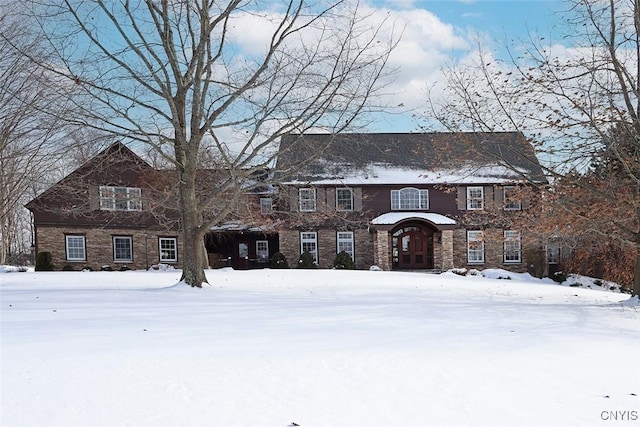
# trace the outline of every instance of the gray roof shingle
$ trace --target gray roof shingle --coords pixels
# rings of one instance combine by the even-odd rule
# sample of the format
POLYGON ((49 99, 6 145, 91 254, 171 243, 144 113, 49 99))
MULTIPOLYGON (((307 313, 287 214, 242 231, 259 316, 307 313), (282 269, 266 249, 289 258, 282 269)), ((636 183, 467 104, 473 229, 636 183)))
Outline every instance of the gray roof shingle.
MULTIPOLYGON (((495 133, 369 133, 337 134, 291 134, 282 136, 276 169, 284 182, 310 182, 336 179, 358 175, 357 171, 364 171, 374 166, 379 170, 384 169, 407 170, 419 172, 408 174, 414 176, 441 176, 444 184, 451 171, 464 171, 467 175, 481 169, 493 179, 528 180, 539 183, 547 182, 532 145, 520 132, 499 132, 495 133), (442 171, 448 171, 440 175, 436 174, 442 171)), ((476 177, 478 183, 483 179, 476 177)))

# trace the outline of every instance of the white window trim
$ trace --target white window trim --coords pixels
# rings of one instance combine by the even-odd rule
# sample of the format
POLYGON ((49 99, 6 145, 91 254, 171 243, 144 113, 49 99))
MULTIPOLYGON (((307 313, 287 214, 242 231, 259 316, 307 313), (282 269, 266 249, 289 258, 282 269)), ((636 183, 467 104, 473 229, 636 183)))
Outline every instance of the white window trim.
POLYGON ((354 194, 352 189, 350 188, 336 188, 336 211, 353 211, 354 209, 354 194), (339 206, 339 202, 338 193, 341 191, 348 191, 350 196, 350 208, 348 209, 341 209, 339 206))
POLYGON ((352 260, 355 262, 355 248, 354 233, 351 231, 338 231, 336 234, 336 254, 341 252, 340 248, 340 244, 345 242, 349 243, 351 247, 351 251, 345 251, 350 255, 352 260))
POLYGON ((485 251, 484 232, 481 230, 467 230, 467 264, 484 264, 485 260, 485 251), (478 251, 471 249, 471 243, 476 241, 481 242, 480 259, 471 259, 471 253, 477 253, 478 251), (479 235, 479 238, 475 237, 479 235))
POLYGON ((259 262, 265 262, 269 260, 269 249, 268 240, 257 240, 256 243, 256 257, 259 262), (262 251, 260 249, 260 244, 264 244, 266 251, 266 256, 261 258, 260 255, 262 251))
POLYGON ((86 236, 82 235, 65 235, 65 249, 66 261, 86 261, 86 236), (69 242, 70 238, 75 239, 81 239, 82 245, 83 257, 71 257, 69 250, 70 246, 69 242))
POLYGON ((113 261, 119 263, 128 263, 133 262, 133 238, 130 236, 112 236, 113 256, 113 261), (117 259, 116 256, 116 240, 118 239, 126 239, 129 241, 130 247, 130 253, 131 257, 127 259, 117 259))
POLYGON ((466 206, 467 210, 484 210, 484 187, 480 186, 472 186, 466 188, 466 206), (480 197, 471 197, 471 192, 475 190, 480 190, 480 197), (472 201, 477 201, 480 200, 480 207, 472 207, 471 204, 472 201))
POLYGON ((504 241, 503 254, 503 259, 505 264, 518 264, 522 262, 522 254, 521 235, 520 231, 512 230, 503 230, 504 241), (518 257, 517 260, 507 260, 507 256, 508 250, 507 246, 509 242, 513 242, 513 241, 517 242, 517 253, 518 257))
POLYGON ((304 243, 309 243, 314 242, 314 251, 309 251, 313 257, 315 264, 318 264, 318 239, 317 232, 300 232, 300 254, 304 253, 304 243))
POLYGON ((299 212, 312 212, 316 211, 317 207, 316 194, 316 188, 299 188, 299 212), (303 208, 303 201, 312 204, 311 208, 303 208), (310 194, 312 197, 307 197, 303 199, 303 193, 310 194))
POLYGON ((509 201, 507 195, 507 191, 511 190, 518 191, 518 187, 514 186, 504 186, 503 189, 503 198, 504 210, 509 211, 517 211, 522 210, 522 202, 521 198, 516 199, 518 200, 513 200, 509 201), (517 207, 508 207, 507 204, 510 203, 517 203, 517 207))
POLYGON ((100 186, 99 188, 100 210, 117 211, 142 211, 142 192, 140 188, 132 187, 104 186, 100 186), (125 190, 126 195, 127 209, 122 209, 117 207, 117 202, 116 191, 118 190, 125 190))
POLYGON ((429 210, 429 193, 427 189, 419 189, 412 187, 405 187, 399 190, 391 190, 391 210, 429 210), (406 195, 409 191, 414 192, 418 192, 418 207, 402 207, 403 195, 406 195))
POLYGON ((260 208, 261 214, 269 214, 273 212, 273 208, 272 206, 273 200, 272 198, 262 197, 264 198, 260 198, 260 208))
POLYGON ((159 237, 158 241, 159 259, 160 262, 169 262, 173 263, 178 261, 178 249, 177 238, 171 237, 159 237), (174 243, 174 247, 173 252, 175 253, 175 257, 173 258, 164 258, 163 255, 162 241, 171 241, 174 243))

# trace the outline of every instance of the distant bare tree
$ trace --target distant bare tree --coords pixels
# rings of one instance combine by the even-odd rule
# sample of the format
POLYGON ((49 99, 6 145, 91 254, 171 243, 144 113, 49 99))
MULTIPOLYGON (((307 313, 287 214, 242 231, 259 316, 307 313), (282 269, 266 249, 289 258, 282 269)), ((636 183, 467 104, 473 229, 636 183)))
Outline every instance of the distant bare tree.
POLYGON ((67 110, 68 97, 63 94, 64 88, 56 75, 35 66, 22 52, 27 52, 42 59, 46 58, 46 53, 42 48, 42 40, 30 33, 28 25, 20 20, 12 18, 0 7, 0 125, 0 265, 9 262, 12 255, 25 253, 31 244, 28 212, 22 207, 34 191, 42 190, 46 185, 59 178, 58 170, 67 152, 65 148, 68 141, 63 138, 70 129, 60 118, 67 110))
POLYGON ((634 251, 635 265, 633 295, 640 295, 640 176, 639 172, 640 118, 640 0, 571 0, 566 2, 568 9, 564 23, 567 32, 563 41, 573 44, 566 48, 534 38, 518 45, 524 50, 505 61, 479 45, 475 60, 457 64, 446 70, 447 79, 443 96, 437 96, 434 87, 429 100, 429 117, 446 128, 484 131, 519 130, 530 135, 555 182, 555 187, 544 200, 555 203, 548 211, 554 213, 547 218, 557 224, 560 218, 570 222, 573 234, 583 233, 617 242, 623 249, 634 251), (602 175, 586 174, 593 160, 603 156, 618 166, 614 174, 602 175))
POLYGON ((272 165, 280 136, 287 133, 302 133, 310 129, 339 132, 358 123, 358 118, 373 106, 374 95, 379 91, 388 56, 396 42, 383 28, 391 23, 371 21, 356 1, 294 0, 276 3, 247 0, 157 0, 113 1, 94 0, 31 1, 33 20, 39 23, 57 57, 55 68, 31 56, 32 60, 64 77, 82 92, 84 114, 73 118, 77 122, 109 132, 127 141, 141 142, 150 146, 177 171, 181 230, 184 247, 183 282, 199 288, 206 281, 203 239, 210 227, 226 218, 251 186, 256 172, 272 165), (198 192, 199 160, 204 148, 215 159, 210 166, 227 172, 210 192, 198 192), (250 50, 240 50, 240 38, 256 35, 250 50))

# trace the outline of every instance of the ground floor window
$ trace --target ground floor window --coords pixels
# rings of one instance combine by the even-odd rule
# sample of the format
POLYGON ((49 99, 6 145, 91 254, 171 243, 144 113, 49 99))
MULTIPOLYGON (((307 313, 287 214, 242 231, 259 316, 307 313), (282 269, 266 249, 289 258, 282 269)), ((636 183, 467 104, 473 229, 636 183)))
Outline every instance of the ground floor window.
POLYGON ((468 230, 467 233, 467 253, 468 263, 473 264, 477 264, 484 263, 484 240, 483 231, 479 230, 468 230))
POLYGON ((159 237, 159 262, 177 262, 177 238, 171 238, 159 237))
POLYGON ((66 259, 69 261, 86 261, 86 244, 84 235, 65 235, 66 259))
POLYGON ((268 241, 266 240, 260 240, 256 241, 256 257, 259 263, 260 262, 267 262, 269 259, 269 252, 268 241))
POLYGON ((519 231, 505 230, 504 233, 504 263, 521 263, 521 236, 519 231))
POLYGON ((337 232, 337 253, 344 251, 350 255, 351 259, 355 261, 354 250, 354 236, 353 232, 337 232))
POLYGON ((132 242, 132 237, 128 236, 113 236, 113 251, 114 261, 119 262, 129 262, 133 261, 132 242))
POLYGON ((301 249, 301 253, 308 251, 312 255, 314 263, 318 264, 318 256, 317 233, 315 232, 301 232, 300 235, 301 249))
POLYGON ((561 257, 561 246, 559 242, 549 242, 547 245, 547 262, 550 264, 559 264, 561 257))

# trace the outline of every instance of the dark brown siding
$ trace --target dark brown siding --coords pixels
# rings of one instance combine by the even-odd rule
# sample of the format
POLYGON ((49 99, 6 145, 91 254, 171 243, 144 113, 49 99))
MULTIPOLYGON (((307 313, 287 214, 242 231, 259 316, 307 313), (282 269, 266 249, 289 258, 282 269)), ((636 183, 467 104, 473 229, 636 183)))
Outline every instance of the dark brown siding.
POLYGON ((425 211, 447 215, 457 215, 459 212, 457 208, 456 201, 457 194, 454 189, 447 191, 441 188, 434 188, 434 186, 420 185, 370 185, 362 187, 363 197, 363 211, 369 211, 375 216, 391 211, 391 190, 398 190, 406 187, 410 187, 429 190, 429 209, 425 211))

